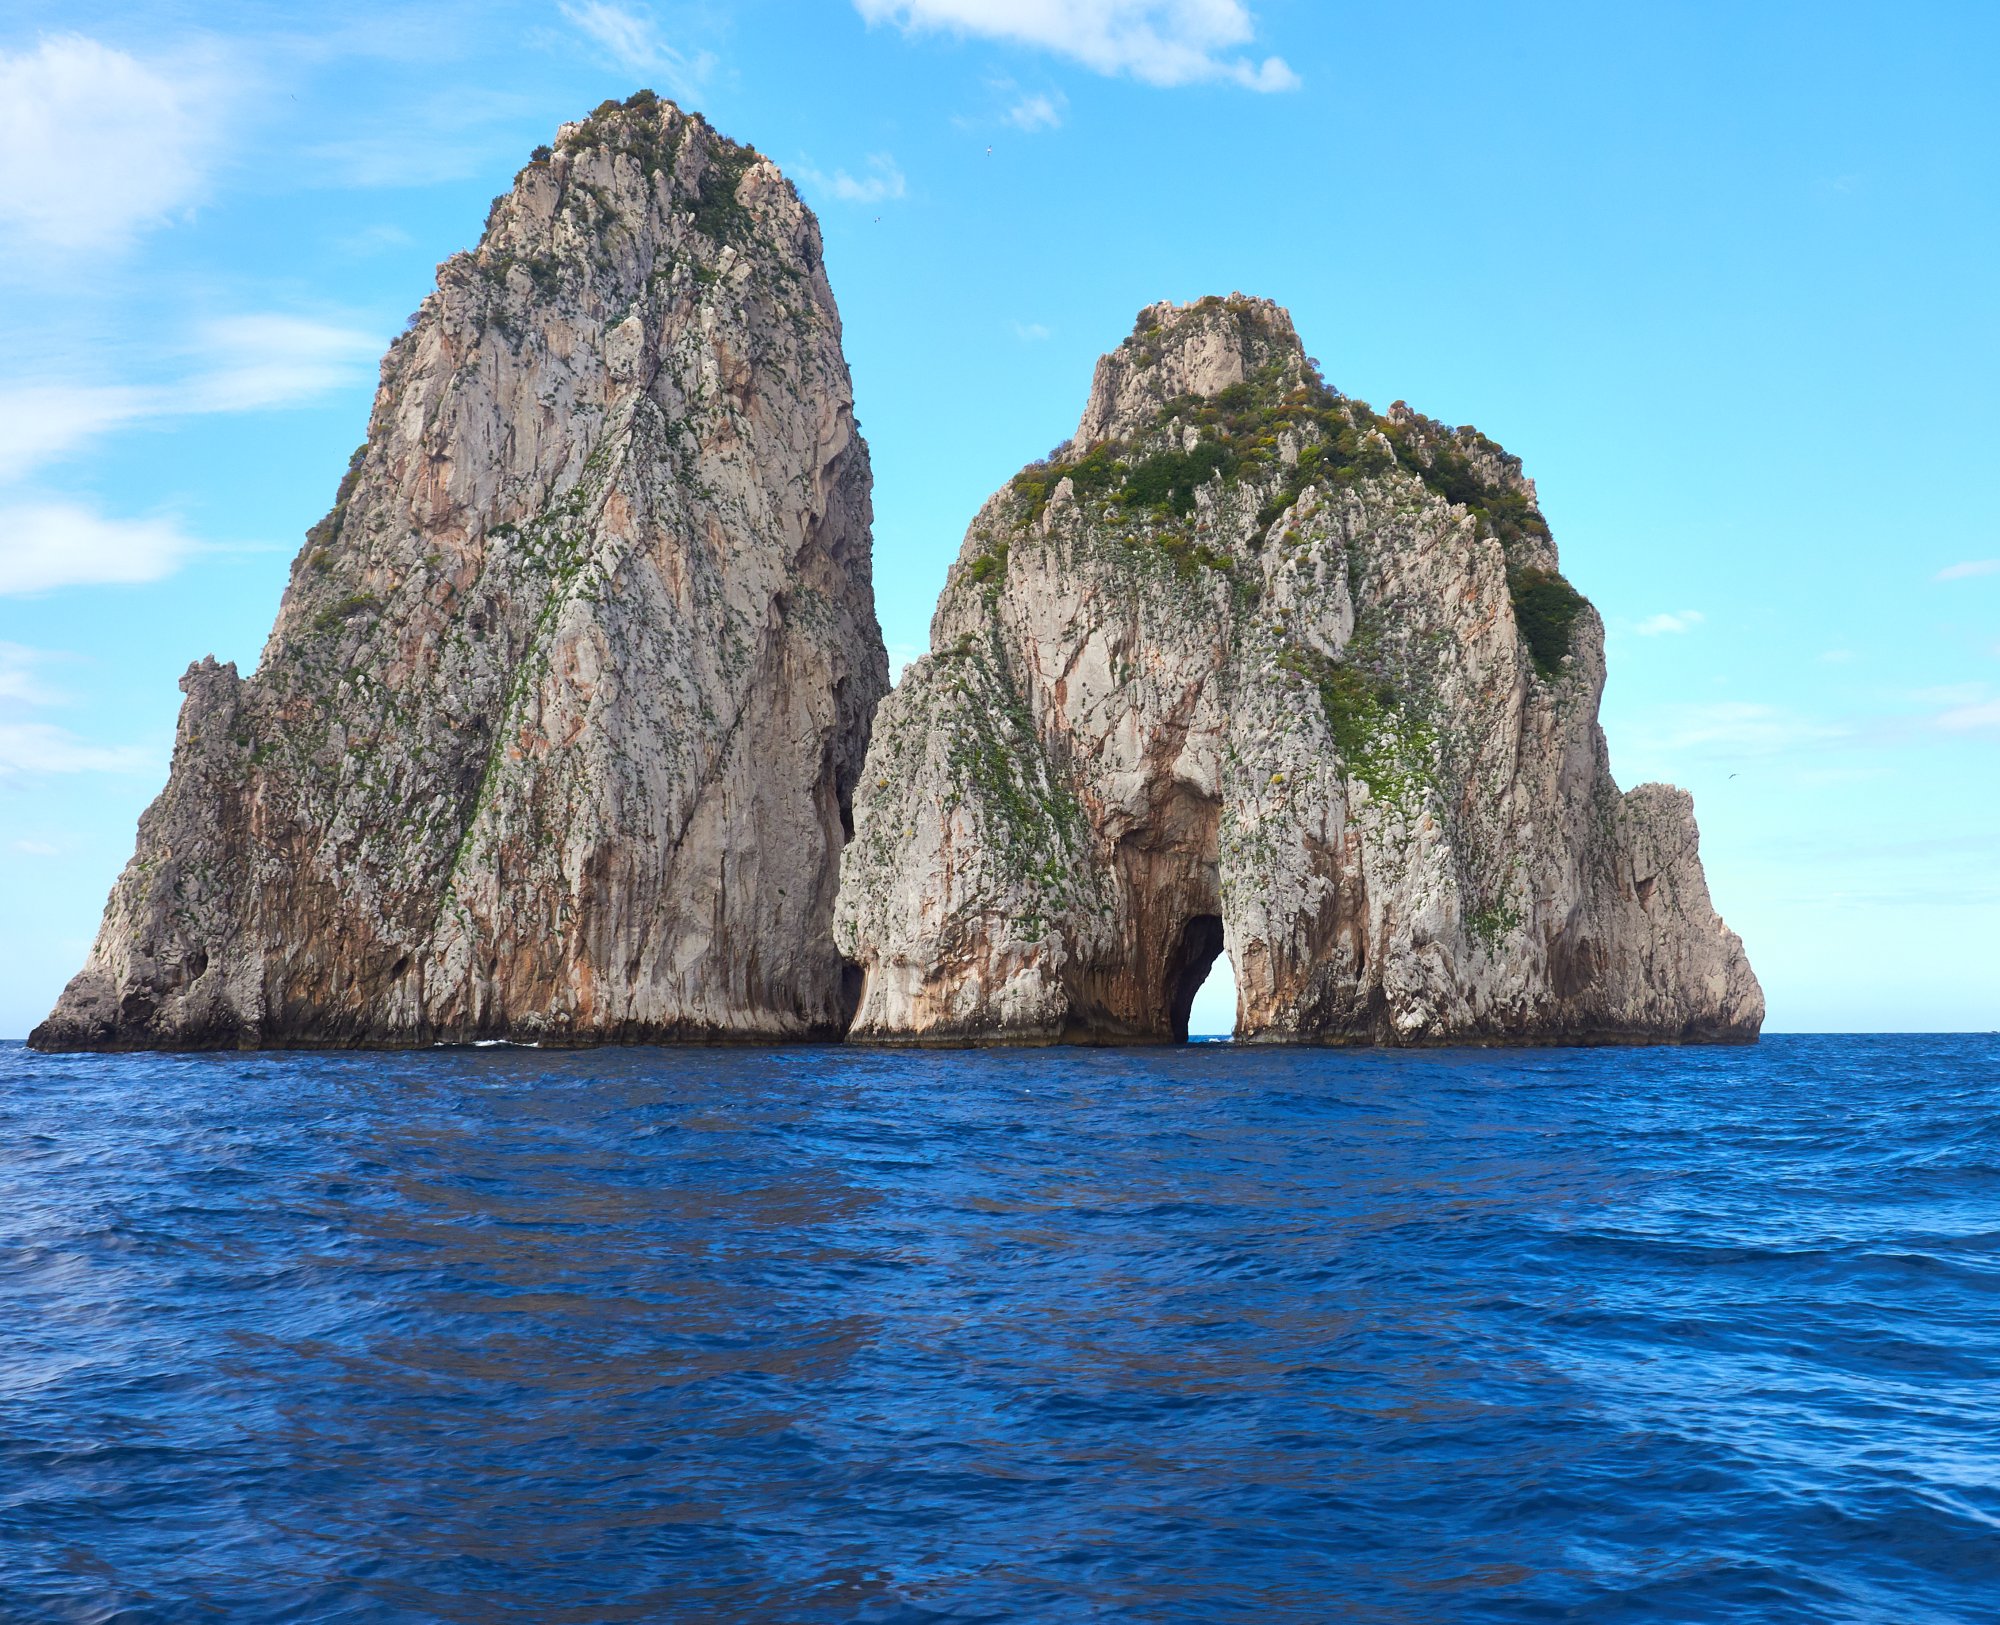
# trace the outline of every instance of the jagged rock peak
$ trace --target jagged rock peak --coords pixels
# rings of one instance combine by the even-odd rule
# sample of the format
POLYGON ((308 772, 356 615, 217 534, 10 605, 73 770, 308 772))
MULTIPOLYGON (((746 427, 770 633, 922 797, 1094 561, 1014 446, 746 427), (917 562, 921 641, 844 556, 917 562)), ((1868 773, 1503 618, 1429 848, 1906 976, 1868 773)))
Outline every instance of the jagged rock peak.
POLYGON ((1398 404, 1382 414, 1325 386, 1279 306, 1238 297, 1150 307, 1098 371, 1077 437, 1003 486, 974 517, 933 619, 931 646, 879 709, 843 867, 835 930, 863 974, 856 1033, 891 1043, 1101 1040, 1185 1037, 1188 1001, 1221 948, 1235 960, 1240 1038, 1337 1042, 1737 1039, 1756 1035, 1764 1004, 1748 960, 1709 904, 1689 798, 1662 785, 1618 791, 1596 719, 1604 675, 1601 622, 1560 571, 1553 538, 1519 462, 1472 427, 1450 428, 1398 404))
POLYGON ((95 948, 33 1041, 50 1048, 835 1036, 851 999, 829 929, 838 854, 886 660, 871 600, 870 476, 814 218, 773 165, 645 91, 563 128, 496 201, 479 246, 454 256, 385 361, 366 440, 298 556, 256 675, 204 661, 191 668, 169 784, 141 821, 136 854, 114 887, 95 948))
POLYGON ((1288 312, 1273 301, 1232 294, 1226 298, 1211 296, 1183 305, 1164 300, 1142 310, 1129 337, 1097 362, 1091 392, 1072 446, 1081 452, 1103 441, 1128 438, 1147 429, 1176 399, 1219 396, 1232 387, 1256 382, 1281 395, 1303 383, 1312 370, 1288 312))

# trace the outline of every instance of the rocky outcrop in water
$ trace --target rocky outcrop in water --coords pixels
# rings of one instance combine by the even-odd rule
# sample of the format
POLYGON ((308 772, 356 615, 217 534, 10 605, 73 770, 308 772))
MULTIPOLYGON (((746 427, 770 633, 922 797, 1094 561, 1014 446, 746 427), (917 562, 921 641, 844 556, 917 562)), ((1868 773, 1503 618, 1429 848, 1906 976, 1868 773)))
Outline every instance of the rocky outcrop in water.
POLYGON ((299 557, 256 675, 206 661, 190 669, 169 786, 146 814, 89 959, 32 1041, 43 1048, 422 1043, 498 1037, 560 1041, 837 1035, 852 1006, 830 930, 838 850, 887 663, 871 600, 870 477, 814 219, 772 164, 646 93, 563 129, 496 202, 480 246, 441 267, 436 290, 386 356, 367 441, 299 557))
POLYGON ((1189 999, 1225 942, 1237 967, 1239 1038, 1344 1042, 1732 1040, 1756 1036, 1763 998, 1739 943, 1710 906, 1689 797, 1659 784, 1619 793, 1596 716, 1605 673, 1600 620, 1564 578, 1532 484, 1495 443, 1395 406, 1384 416, 1323 386, 1282 308, 1235 296, 1144 310, 1131 337, 1101 361, 1077 436, 992 497, 971 525, 933 621, 931 646, 878 711, 843 872, 836 931, 865 978, 854 1035, 882 1041, 1160 1040, 1185 1035, 1189 999))

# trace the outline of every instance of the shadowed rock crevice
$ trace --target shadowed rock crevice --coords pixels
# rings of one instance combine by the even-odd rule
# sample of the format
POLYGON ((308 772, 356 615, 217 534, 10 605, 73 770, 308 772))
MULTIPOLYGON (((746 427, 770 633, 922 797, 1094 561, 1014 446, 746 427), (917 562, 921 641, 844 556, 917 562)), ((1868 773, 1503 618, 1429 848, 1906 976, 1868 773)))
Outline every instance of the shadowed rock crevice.
POLYGON ((993 495, 972 522, 933 619, 931 645, 878 711, 843 864, 836 931, 865 978, 854 1034, 886 1043, 1184 1038, 1183 983, 1217 920, 1236 957, 1240 1038, 1348 1043, 1639 1041, 1754 1038, 1764 1003, 1740 944, 1710 906, 1688 797, 1663 785, 1618 791, 1596 717, 1604 676, 1601 623, 1562 573, 1553 540, 1520 463, 1475 429, 1443 426, 1398 402, 1382 414, 1325 386, 1280 307, 1235 296, 1149 307, 1098 370, 1076 436, 993 495))

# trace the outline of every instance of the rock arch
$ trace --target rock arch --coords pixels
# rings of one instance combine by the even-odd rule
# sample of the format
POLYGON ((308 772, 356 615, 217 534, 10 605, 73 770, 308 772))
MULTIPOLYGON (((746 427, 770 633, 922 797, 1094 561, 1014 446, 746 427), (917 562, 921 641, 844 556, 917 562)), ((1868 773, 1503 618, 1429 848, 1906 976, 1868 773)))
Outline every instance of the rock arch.
POLYGON ((1100 361, 1077 436, 994 494, 971 524, 933 620, 932 645, 878 710, 843 863, 835 933, 863 976, 854 1036, 890 1043, 1184 1039, 1189 1001, 1226 935, 1238 973, 1240 1038, 1361 1043, 1754 1038, 1764 1006, 1746 957, 1709 905, 1688 798, 1661 785, 1619 793, 1595 716, 1604 678, 1600 622, 1561 574, 1553 541, 1519 463, 1474 429, 1448 429, 1398 404, 1382 415, 1325 387, 1279 306, 1238 296, 1147 308, 1124 343, 1100 361))

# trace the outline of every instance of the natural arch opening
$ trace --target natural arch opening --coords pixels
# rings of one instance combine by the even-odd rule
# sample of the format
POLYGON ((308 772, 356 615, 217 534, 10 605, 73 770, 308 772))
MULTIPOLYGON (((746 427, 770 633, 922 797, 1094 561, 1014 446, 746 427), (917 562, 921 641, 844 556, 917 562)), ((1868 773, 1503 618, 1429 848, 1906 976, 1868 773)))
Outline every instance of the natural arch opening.
POLYGON ((1173 952, 1169 956, 1166 969, 1166 998, 1172 1042, 1183 1043, 1189 1039, 1191 1012, 1196 994, 1203 986, 1223 947, 1223 927, 1219 915, 1196 915, 1188 921, 1173 952))
POLYGON ((1226 949, 1214 959, 1206 978, 1193 997, 1189 1018, 1189 1039, 1232 1039, 1235 1033, 1238 999, 1236 978, 1232 954, 1226 949))

